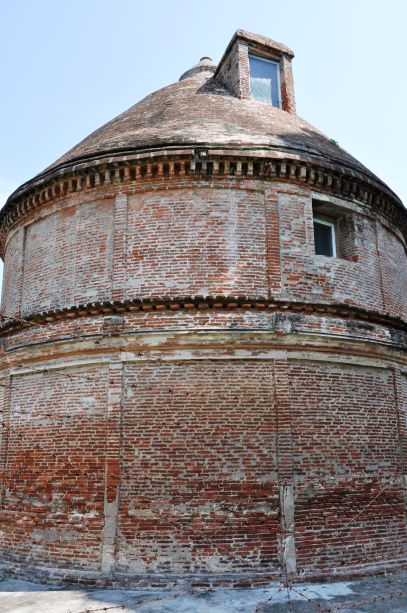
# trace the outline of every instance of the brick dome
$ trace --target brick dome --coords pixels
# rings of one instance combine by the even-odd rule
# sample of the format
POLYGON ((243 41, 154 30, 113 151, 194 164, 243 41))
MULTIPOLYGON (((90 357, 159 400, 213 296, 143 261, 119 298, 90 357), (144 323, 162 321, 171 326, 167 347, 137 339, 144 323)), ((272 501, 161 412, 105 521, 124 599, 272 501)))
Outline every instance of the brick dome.
POLYGON ((346 576, 400 568, 407 562, 405 483, 407 458, 407 304, 406 213, 399 199, 384 183, 333 142, 296 115, 291 65, 293 54, 286 46, 238 29, 216 68, 204 57, 176 83, 154 93, 100 129, 10 196, 0 215, 0 248, 5 265, 1 313, 0 436, 0 570, 20 576, 81 582, 170 585, 182 579, 199 584, 255 585, 282 576, 292 578, 346 576))
POLYGON ((340 166, 349 176, 375 182, 400 204, 396 195, 377 177, 363 165, 329 138, 297 115, 252 99, 237 97, 230 87, 216 72, 216 67, 209 58, 202 58, 200 62, 184 73, 178 81, 151 94, 88 136, 36 177, 19 188, 10 200, 34 184, 52 177, 65 174, 80 164, 105 160, 107 156, 119 159, 149 150, 168 148, 168 149, 198 146, 227 149, 237 148, 252 151, 260 149, 264 152, 284 154, 306 161, 334 167, 340 166))
POLYGON ((368 169, 315 128, 298 116, 255 100, 238 98, 215 77, 212 71, 204 65, 204 69, 187 76, 175 83, 154 92, 114 119, 94 132, 49 167, 47 171, 65 168, 91 159, 95 160, 101 157, 130 154, 152 148, 194 146, 258 148, 293 154, 307 160, 333 164, 339 163, 353 171, 373 176, 368 169))

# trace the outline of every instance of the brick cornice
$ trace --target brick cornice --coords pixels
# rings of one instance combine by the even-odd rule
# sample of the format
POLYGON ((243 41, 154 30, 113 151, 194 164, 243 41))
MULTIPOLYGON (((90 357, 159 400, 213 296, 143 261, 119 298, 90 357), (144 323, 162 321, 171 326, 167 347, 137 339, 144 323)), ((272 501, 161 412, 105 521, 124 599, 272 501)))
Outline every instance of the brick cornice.
MULTIPOLYGON (((122 315, 143 312, 182 311, 189 311, 209 309, 232 311, 236 309, 268 311, 277 312, 312 314, 336 317, 381 325, 403 333, 407 333, 407 322, 399 318, 345 304, 312 303, 282 300, 251 296, 237 296, 223 295, 221 296, 200 296, 158 297, 151 299, 136 299, 120 301, 114 301, 92 302, 30 315, 25 318, 9 317, 5 314, 0 315, 0 336, 35 325, 42 325, 59 321, 68 320, 84 317, 106 315, 122 315)), ((400 345, 407 348, 407 337, 400 335, 400 345)))
POLYGON ((401 202, 392 191, 379 181, 375 181, 371 176, 350 168, 292 154, 262 149, 208 149, 203 145, 194 149, 158 150, 129 155, 88 160, 44 174, 24 185, 11 195, 0 213, 0 255, 4 256, 7 234, 25 214, 52 202, 60 200, 72 193, 91 192, 102 185, 129 189, 138 184, 155 184, 159 182, 182 181, 187 184, 190 180, 204 182, 221 180, 240 181, 253 180, 287 182, 310 187, 314 190, 361 203, 387 218, 400 229, 407 242, 407 214, 401 202), (205 152, 206 157, 200 157, 201 150, 205 152))

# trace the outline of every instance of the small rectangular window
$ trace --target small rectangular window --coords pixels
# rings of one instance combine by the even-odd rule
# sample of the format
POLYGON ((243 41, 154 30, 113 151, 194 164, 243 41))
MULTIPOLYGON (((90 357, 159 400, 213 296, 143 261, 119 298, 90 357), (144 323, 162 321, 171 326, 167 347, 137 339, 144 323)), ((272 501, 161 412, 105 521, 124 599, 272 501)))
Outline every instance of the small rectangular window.
POLYGON ((321 219, 314 218, 314 233, 315 251, 316 255, 322 255, 330 257, 336 257, 336 241, 335 224, 321 219))
POLYGON ((279 63, 274 61, 264 59, 260 57, 249 55, 250 77, 250 90, 252 99, 267 103, 280 108, 281 104, 280 86, 279 63))

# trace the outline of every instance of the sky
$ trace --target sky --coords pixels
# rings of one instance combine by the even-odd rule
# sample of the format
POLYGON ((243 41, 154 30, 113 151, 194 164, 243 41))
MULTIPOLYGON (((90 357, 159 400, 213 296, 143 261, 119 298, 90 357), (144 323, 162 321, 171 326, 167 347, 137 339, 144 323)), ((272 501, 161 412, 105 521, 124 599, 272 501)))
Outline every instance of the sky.
POLYGON ((382 179, 407 203, 407 175, 404 166, 407 131, 405 113, 407 94, 405 71, 407 56, 407 2, 403 0, 300 0, 206 0, 202 2, 187 0, 156 0, 150 3, 132 0, 0 0, 0 206, 13 190, 42 170, 90 133, 150 93, 174 81, 204 55, 218 62, 237 27, 266 36, 291 47, 296 55, 293 64, 297 113, 336 141, 382 179))

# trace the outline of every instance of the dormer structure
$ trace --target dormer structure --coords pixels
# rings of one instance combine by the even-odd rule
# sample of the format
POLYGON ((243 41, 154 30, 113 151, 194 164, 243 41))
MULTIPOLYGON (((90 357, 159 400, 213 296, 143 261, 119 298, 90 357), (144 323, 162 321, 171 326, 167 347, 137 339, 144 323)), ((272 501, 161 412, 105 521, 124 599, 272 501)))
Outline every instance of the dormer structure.
POLYGON ((263 36, 257 35, 238 29, 232 38, 215 72, 215 77, 239 98, 257 100, 282 109, 290 113, 295 113, 295 101, 292 68, 293 51, 284 45, 263 36))

